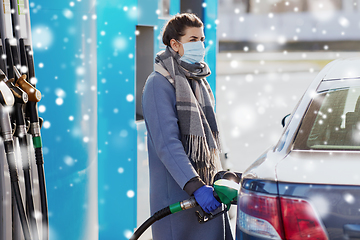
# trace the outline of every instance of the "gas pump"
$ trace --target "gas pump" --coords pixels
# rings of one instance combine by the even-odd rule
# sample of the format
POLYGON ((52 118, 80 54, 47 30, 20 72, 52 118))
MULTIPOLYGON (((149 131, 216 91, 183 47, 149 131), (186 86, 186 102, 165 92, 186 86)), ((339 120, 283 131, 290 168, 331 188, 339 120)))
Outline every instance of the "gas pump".
MULTIPOLYGON (((5 146, 5 152, 9 163, 9 167, 11 182, 11 191, 15 201, 13 201, 12 223, 11 229, 4 221, 0 228, 7 232, 12 230, 12 239, 20 239, 21 231, 18 223, 21 222, 22 231, 25 239, 37 239, 48 240, 48 215, 45 177, 43 165, 42 144, 40 130, 40 123, 37 108, 37 103, 41 98, 41 94, 36 88, 33 53, 32 48, 29 4, 28 0, 19 1, 15 0, 1 0, 0 9, 0 21, 1 43, 0 48, 1 52, 0 67, 1 82, 10 93, 14 100, 10 110, 8 105, 0 101, 1 123, 0 122, 2 136, 5 146), (13 153, 16 149, 16 145, 20 148, 22 167, 24 179, 25 191, 21 192, 21 186, 18 190, 16 186, 19 172, 14 162, 19 161, 13 153), (38 188, 40 205, 40 209, 36 210, 34 202, 34 187, 38 188), (41 224, 38 224, 35 212, 41 212, 41 224), (31 171, 31 165, 35 166, 34 160, 36 163, 36 170, 31 171), (33 183, 35 178, 38 178, 38 185, 33 183), (25 209, 22 200, 25 195, 25 209), (34 147, 34 151, 29 150, 34 147)), ((8 235, 4 232, 0 237, 0 239, 8 239, 8 235)), ((5 189, 1 189, 0 194, 5 194, 5 189)), ((3 96, 6 90, 1 89, 3 96)), ((4 178, 0 177, 0 179, 6 179, 6 173, 4 178)), ((4 162, 2 160, 0 154, 0 162, 4 162)), ((0 175, 5 173, 0 171, 0 175)))

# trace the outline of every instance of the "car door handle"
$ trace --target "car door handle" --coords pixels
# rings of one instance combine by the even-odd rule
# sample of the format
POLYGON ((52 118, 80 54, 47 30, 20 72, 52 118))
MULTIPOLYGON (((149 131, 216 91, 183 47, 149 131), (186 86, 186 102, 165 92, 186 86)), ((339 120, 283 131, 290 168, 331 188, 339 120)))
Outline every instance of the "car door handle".
POLYGON ((358 224, 347 224, 343 226, 344 234, 348 239, 360 239, 360 225, 358 224))

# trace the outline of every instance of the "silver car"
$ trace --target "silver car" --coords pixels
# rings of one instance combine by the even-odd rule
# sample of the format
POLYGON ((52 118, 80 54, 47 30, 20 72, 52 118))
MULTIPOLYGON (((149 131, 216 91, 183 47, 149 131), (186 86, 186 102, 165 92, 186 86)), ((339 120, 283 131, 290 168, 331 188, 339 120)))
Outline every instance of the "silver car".
POLYGON ((236 233, 237 239, 290 239, 294 240, 307 239, 360 239, 360 58, 335 60, 324 67, 313 81, 294 110, 278 143, 263 154, 243 173, 238 201, 238 211, 236 233))

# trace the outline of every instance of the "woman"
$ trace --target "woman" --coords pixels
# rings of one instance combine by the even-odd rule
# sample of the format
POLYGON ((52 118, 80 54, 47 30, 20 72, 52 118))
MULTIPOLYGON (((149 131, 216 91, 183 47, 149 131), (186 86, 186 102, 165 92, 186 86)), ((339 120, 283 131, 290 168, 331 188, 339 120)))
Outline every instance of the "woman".
POLYGON ((210 71, 204 60, 205 54, 203 24, 196 15, 187 13, 174 16, 166 25, 163 34, 163 42, 166 46, 166 50, 159 53, 155 60, 155 70, 148 78, 144 88, 142 103, 144 117, 148 133, 148 146, 150 177, 150 196, 151 214, 173 203, 187 199, 193 195, 200 206, 171 215, 153 224, 153 240, 194 240, 204 239, 209 240, 232 239, 227 215, 223 215, 204 224, 199 223, 195 212, 202 210, 209 213, 215 210, 221 205, 213 196, 212 179, 216 172, 220 170, 218 130, 214 110, 214 97, 205 78, 210 75, 210 71))

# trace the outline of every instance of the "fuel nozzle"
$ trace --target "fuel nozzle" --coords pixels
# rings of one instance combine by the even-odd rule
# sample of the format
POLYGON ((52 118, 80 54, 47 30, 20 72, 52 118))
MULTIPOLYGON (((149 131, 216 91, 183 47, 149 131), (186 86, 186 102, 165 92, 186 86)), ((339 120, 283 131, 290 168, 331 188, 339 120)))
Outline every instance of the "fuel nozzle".
POLYGON ((0 69, 0 79, 4 80, 2 81, 0 81, 0 103, 4 106, 10 106, 10 107, 14 105, 15 100, 13 95, 11 91, 7 85, 6 85, 4 81, 7 81, 7 78, 4 72, 0 69))
POLYGON ((237 199, 239 188, 240 190, 240 184, 228 179, 220 179, 215 182, 214 183, 214 191, 217 195, 221 202, 226 205, 228 209, 230 208, 231 204, 234 204, 237 199))
POLYGON ((220 201, 226 205, 228 209, 230 208, 231 204, 236 204, 237 197, 240 187, 241 173, 237 173, 228 171, 220 171, 216 175, 215 174, 213 188, 214 186, 214 192, 218 196, 216 196, 220 201))
POLYGON ((21 75, 20 73, 14 65, 14 71, 17 79, 15 83, 15 86, 19 86, 28 96, 28 101, 37 102, 39 102, 41 99, 41 92, 34 87, 28 82, 26 81, 27 75, 25 74, 21 75))
POLYGON ((8 81, 8 79, 4 72, 0 69, 0 81, 4 81, 4 82, 8 81))
POLYGON ((214 177, 214 181, 213 185, 214 189, 214 196, 218 201, 227 207, 223 210, 218 212, 211 213, 207 213, 203 211, 195 211, 198 218, 199 223, 205 223, 227 212, 232 204, 237 205, 237 200, 238 192, 240 188, 241 173, 232 172, 228 171, 219 171, 214 177))
POLYGON ((0 70, 0 81, 4 82, 13 94, 15 99, 15 103, 19 103, 24 104, 28 102, 28 95, 19 87, 14 85, 13 83, 14 79, 10 79, 10 81, 1 69, 0 70))
POLYGON ((0 81, 7 82, 8 80, 8 79, 5 73, 0 69, 0 81))
POLYGON ((19 103, 24 104, 28 102, 28 94, 24 91, 18 86, 15 86, 12 81, 7 81, 6 84, 13 94, 15 99, 15 103, 19 103))

